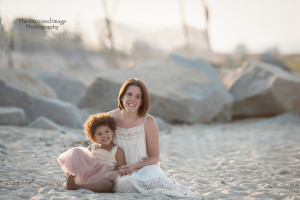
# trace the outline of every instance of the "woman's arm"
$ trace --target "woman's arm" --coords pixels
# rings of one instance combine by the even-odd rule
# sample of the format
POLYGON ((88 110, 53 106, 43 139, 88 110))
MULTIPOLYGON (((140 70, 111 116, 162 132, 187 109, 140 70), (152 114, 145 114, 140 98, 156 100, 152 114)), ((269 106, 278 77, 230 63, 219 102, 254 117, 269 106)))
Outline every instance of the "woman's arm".
POLYGON ((121 169, 121 173, 123 168, 126 174, 131 174, 134 170, 142 168, 142 167, 158 163, 160 158, 159 139, 159 130, 157 124, 157 123, 154 117, 150 115, 147 119, 146 119, 144 127, 146 135, 146 141, 147 151, 148 157, 142 161, 139 162, 135 164, 129 165, 124 165, 121 169))
POLYGON ((146 139, 147 153, 148 157, 144 160, 136 164, 137 165, 137 169, 141 168, 145 166, 158 163, 160 158, 159 137, 159 131, 157 123, 154 117, 150 115, 147 119, 144 126, 146 135, 146 139))

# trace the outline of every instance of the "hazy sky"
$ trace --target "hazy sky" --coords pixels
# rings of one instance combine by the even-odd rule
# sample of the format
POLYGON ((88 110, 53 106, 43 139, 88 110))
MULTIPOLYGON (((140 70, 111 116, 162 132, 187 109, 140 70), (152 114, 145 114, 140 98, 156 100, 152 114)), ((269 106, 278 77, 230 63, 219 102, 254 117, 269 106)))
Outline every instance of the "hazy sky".
MULTIPOLYGON (((269 47, 273 47, 277 46, 282 53, 300 53, 300 0, 206 0, 210 13, 210 21, 209 34, 213 50, 220 52, 232 52, 237 44, 245 44, 251 52, 256 52, 262 51, 269 47)), ((4 23, 10 23, 14 18, 21 17, 33 17, 37 19, 63 19, 68 21, 63 27, 68 28, 80 27, 88 32, 92 33, 95 27, 95 22, 104 16, 102 0, 0 0, 0 14, 4 23)), ((179 0, 107 0, 108 12, 112 17, 112 21, 144 29, 154 29, 177 26, 180 27, 182 23, 180 15, 179 0)), ((196 28, 201 29, 205 28, 205 19, 204 12, 201 0, 182 0, 184 3, 186 22, 196 28)))

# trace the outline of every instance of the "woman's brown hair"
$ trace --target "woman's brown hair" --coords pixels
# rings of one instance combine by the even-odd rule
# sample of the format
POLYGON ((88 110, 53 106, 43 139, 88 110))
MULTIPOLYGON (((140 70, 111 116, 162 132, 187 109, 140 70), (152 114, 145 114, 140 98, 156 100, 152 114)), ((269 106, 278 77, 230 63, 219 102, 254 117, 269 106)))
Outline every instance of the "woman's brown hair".
POLYGON ((116 129, 116 122, 114 118, 108 113, 97 113, 99 114, 91 115, 89 117, 83 125, 86 136, 92 141, 94 141, 95 133, 96 129, 100 126, 104 126, 107 125, 114 133, 116 129))
POLYGON ((140 106, 138 110, 138 114, 141 118, 143 116, 149 111, 150 107, 150 99, 148 91, 145 85, 141 80, 134 78, 127 80, 122 86, 120 89, 119 94, 118 101, 118 105, 119 109, 123 110, 125 108, 123 104, 122 99, 124 96, 128 88, 128 87, 133 85, 139 87, 141 90, 142 101, 140 106))

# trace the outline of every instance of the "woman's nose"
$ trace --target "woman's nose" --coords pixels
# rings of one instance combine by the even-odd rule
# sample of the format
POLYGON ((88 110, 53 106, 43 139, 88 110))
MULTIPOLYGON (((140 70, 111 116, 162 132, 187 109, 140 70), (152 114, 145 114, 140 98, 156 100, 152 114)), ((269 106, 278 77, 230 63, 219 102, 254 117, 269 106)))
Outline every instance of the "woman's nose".
POLYGON ((131 98, 130 96, 130 100, 131 100, 135 101, 136 99, 136 98, 132 96, 131 98))

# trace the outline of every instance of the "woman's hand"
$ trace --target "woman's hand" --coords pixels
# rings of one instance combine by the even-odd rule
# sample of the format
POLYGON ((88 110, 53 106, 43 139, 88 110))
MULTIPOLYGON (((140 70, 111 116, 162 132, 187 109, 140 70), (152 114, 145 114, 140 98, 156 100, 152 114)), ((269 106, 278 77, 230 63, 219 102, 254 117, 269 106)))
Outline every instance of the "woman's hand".
POLYGON ((136 169, 136 165, 134 164, 130 165, 124 165, 119 168, 119 170, 118 170, 121 177, 125 175, 131 175, 134 170, 136 169))
POLYGON ((126 175, 126 172, 123 168, 122 170, 120 166, 118 169, 118 172, 121 177, 126 175))

